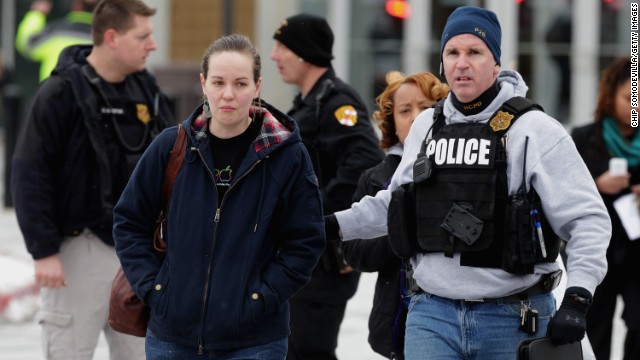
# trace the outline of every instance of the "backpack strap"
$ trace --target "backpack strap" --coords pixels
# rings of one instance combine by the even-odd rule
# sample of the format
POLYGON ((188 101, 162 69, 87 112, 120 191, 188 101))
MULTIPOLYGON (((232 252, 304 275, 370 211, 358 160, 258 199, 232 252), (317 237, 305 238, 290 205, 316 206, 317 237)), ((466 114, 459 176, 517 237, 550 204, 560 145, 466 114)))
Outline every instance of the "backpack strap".
POLYGON ((163 254, 166 252, 167 244, 164 238, 164 228, 166 221, 174 182, 183 162, 185 156, 187 139, 186 132, 182 124, 178 124, 178 134, 175 142, 169 156, 169 159, 166 166, 162 188, 162 198, 164 206, 156 222, 156 227, 153 242, 153 247, 156 254, 163 254))
POLYGON ((177 175, 180 169, 185 156, 186 148, 186 133, 181 123, 178 126, 178 134, 175 142, 170 154, 168 162, 165 169, 164 182, 163 180, 162 193, 165 205, 164 210, 165 214, 168 209, 174 182, 177 175))

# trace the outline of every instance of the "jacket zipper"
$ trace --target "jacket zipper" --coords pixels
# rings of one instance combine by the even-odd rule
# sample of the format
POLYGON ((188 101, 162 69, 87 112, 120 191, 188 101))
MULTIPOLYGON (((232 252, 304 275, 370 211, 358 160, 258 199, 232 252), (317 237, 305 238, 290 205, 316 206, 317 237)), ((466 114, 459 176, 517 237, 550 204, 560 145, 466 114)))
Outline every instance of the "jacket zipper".
MULTIPOLYGON (((205 311, 208 298, 208 291, 211 273, 213 254, 217 237, 217 224, 214 231, 212 246, 211 257, 208 268, 203 297, 203 302, 201 310, 201 318, 202 320, 200 328, 200 332, 198 338, 198 355, 202 355, 204 351, 204 346, 202 338, 205 311)), ((249 174, 261 161, 258 160, 243 174, 229 188, 225 193, 220 204, 216 209, 214 220, 216 224, 219 222, 222 207, 228 194, 235 186, 238 182, 249 174)), ((190 149, 196 151, 206 168, 212 180, 216 194, 217 196, 217 189, 213 173, 204 159, 199 148, 193 147, 190 149)))

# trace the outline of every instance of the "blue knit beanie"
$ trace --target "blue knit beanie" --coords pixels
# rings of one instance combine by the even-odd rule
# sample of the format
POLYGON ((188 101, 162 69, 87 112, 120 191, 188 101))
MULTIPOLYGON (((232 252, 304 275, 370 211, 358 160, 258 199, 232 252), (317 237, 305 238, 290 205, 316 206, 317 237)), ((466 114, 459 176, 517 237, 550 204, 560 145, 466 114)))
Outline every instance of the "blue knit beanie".
POLYGON ((495 13, 491 11, 478 7, 470 6, 463 6, 456 9, 448 18, 441 37, 441 61, 444 48, 447 42, 453 37, 462 34, 471 34, 475 35, 485 42, 499 66, 500 65, 501 49, 501 28, 499 22, 495 13))

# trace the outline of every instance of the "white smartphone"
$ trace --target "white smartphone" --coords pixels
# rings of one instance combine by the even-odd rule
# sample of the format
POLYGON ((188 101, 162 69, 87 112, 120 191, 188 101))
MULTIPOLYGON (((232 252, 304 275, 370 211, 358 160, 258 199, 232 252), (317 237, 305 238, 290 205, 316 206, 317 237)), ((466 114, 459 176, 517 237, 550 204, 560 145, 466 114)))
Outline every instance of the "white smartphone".
POLYGON ((609 171, 611 175, 618 176, 627 174, 628 170, 627 165, 627 160, 624 158, 611 158, 609 161, 609 171))

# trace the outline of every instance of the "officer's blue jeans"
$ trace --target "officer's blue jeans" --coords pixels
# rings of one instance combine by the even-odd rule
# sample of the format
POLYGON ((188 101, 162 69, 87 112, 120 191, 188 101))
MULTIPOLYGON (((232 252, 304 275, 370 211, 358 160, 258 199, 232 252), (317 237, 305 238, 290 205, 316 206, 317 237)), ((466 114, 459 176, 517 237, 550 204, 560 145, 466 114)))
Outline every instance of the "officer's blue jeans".
POLYGON ((535 334, 529 334, 520 330, 520 301, 508 302, 501 301, 486 303, 466 302, 462 300, 453 300, 421 292, 411 298, 406 325, 405 350, 406 360, 454 359, 477 360, 515 360, 519 343, 525 339, 544 336, 550 319, 555 312, 555 299, 551 293, 532 296, 523 303, 539 311, 539 325, 535 334))
POLYGON ((286 337, 277 340, 269 343, 256 346, 228 351, 221 351, 205 350, 204 355, 198 355, 198 349, 158 339, 152 332, 148 330, 146 338, 146 360, 202 360, 206 359, 213 360, 284 360, 286 356, 288 344, 286 337))

